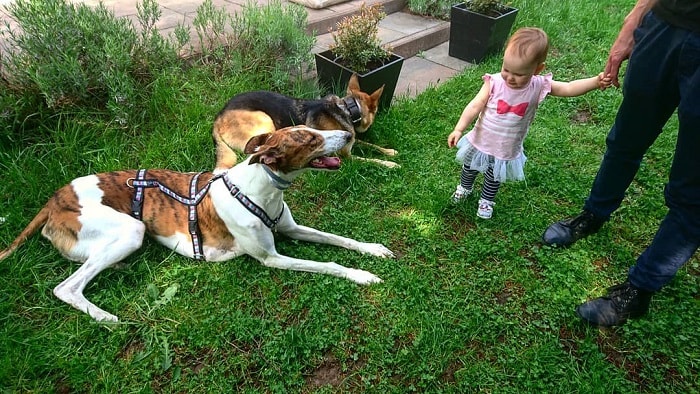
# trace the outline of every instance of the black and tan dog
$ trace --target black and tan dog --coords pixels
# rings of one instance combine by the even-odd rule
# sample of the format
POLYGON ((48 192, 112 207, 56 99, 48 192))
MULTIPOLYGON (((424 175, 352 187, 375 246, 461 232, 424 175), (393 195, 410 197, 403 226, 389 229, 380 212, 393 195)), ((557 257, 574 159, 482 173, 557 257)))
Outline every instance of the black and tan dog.
MULTIPOLYGON (((237 161, 236 151, 241 152, 251 137, 294 125, 304 125, 321 130, 345 130, 352 133, 352 140, 339 154, 344 157, 350 157, 353 144, 357 133, 363 133, 373 124, 378 108, 379 100, 383 91, 383 86, 370 94, 361 91, 357 76, 353 75, 349 81, 346 96, 342 98, 332 95, 319 99, 300 99, 269 91, 255 91, 243 93, 232 97, 215 118, 213 129, 213 139, 216 146, 216 159, 215 172, 222 172, 234 166, 237 161)), ((362 142, 391 157, 396 154, 396 150, 383 148, 366 142, 362 142)), ((371 161, 389 167, 398 167, 395 162, 365 158, 361 160, 371 161)))

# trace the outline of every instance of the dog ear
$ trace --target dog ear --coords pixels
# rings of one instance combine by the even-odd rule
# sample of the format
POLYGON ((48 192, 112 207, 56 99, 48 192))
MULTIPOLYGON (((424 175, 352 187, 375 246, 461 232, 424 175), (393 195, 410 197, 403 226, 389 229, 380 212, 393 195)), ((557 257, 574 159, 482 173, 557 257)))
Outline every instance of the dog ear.
POLYGON ((268 150, 258 153, 250 157, 249 164, 258 164, 256 163, 264 164, 268 166, 273 169, 276 169, 276 165, 278 162, 278 152, 273 149, 268 149, 268 150))
POLYGON ((382 86, 370 95, 372 101, 376 103, 380 101, 379 100, 381 97, 385 85, 382 85, 382 86))
POLYGON ((260 147, 266 143, 271 133, 265 133, 267 134, 262 134, 251 137, 246 144, 244 151, 245 154, 249 154, 257 152, 260 147))
POLYGON ((347 95, 351 95, 354 93, 359 92, 361 91, 358 77, 356 73, 353 73, 349 80, 347 90, 347 95))

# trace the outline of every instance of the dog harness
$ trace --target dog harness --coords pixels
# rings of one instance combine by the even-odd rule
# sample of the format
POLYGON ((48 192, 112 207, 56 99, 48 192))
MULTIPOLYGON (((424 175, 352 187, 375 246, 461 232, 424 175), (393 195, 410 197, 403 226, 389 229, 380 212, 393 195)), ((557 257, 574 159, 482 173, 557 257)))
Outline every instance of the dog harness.
POLYGON ((356 98, 351 96, 343 98, 343 102, 345 106, 345 108, 349 114, 353 125, 357 125, 362 120, 362 115, 361 108, 356 98))
POLYGON ((139 169, 135 179, 127 180, 127 186, 135 188, 135 194, 131 204, 132 216, 142 221, 142 215, 144 188, 156 187, 163 193, 188 207, 188 228, 192 241, 194 258, 197 260, 204 260, 203 246, 201 242, 201 234, 198 222, 197 206, 207 193, 212 182, 213 182, 222 176, 213 176, 203 188, 197 191, 197 181, 202 172, 196 173, 192 178, 190 182, 190 194, 189 198, 181 196, 155 179, 145 179, 147 169, 139 169), (131 185, 128 184, 131 180, 131 185))
POLYGON ((188 229, 192 240, 193 250, 193 257, 197 260, 205 260, 201 238, 201 233, 198 222, 197 206, 208 192, 212 183, 222 177, 225 184, 232 196, 238 200, 246 209, 259 219, 269 228, 274 231, 284 211, 284 206, 275 220, 271 219, 263 209, 251 200, 234 184, 230 180, 226 174, 213 176, 201 189, 197 191, 197 182, 199 177, 203 172, 195 173, 190 182, 190 194, 189 198, 180 195, 161 183, 156 179, 145 179, 147 169, 139 169, 135 178, 128 178, 127 186, 136 190, 131 206, 132 216, 138 220, 142 220, 144 189, 156 187, 163 193, 188 207, 188 229))
POLYGON ((240 190, 236 185, 232 183, 226 174, 223 174, 223 180, 232 196, 238 200, 245 208, 258 218, 269 228, 274 231, 276 226, 281 218, 284 211, 284 204, 282 209, 276 219, 271 219, 263 209, 252 201, 244 194, 240 190))

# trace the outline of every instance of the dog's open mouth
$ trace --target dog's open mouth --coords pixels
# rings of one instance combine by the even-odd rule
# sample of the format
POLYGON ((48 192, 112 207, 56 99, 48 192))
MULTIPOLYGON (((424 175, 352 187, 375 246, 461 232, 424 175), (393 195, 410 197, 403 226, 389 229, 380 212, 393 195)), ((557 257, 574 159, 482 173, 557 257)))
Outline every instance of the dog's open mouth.
POLYGON ((311 161, 310 164, 311 167, 317 169, 336 170, 340 168, 341 161, 339 157, 321 156, 311 161))

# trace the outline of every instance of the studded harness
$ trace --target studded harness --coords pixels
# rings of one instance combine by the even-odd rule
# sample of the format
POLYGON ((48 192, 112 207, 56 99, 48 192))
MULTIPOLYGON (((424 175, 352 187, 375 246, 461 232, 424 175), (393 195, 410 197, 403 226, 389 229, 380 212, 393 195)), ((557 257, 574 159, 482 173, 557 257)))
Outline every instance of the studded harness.
POLYGON ((136 189, 131 206, 131 213, 134 218, 142 220, 142 214, 144 195, 144 189, 157 187, 161 192, 188 207, 188 229, 192 240, 193 250, 193 255, 196 260, 206 260, 203 250, 202 237, 198 221, 197 206, 207 194, 212 183, 219 179, 223 180, 231 195, 235 198, 250 212, 259 219, 269 228, 274 231, 284 211, 284 206, 277 217, 273 219, 258 205, 250 199, 228 178, 227 174, 214 175, 201 189, 197 190, 198 177, 204 172, 195 173, 190 181, 189 198, 180 195, 161 183, 156 179, 146 179, 147 169, 139 169, 135 178, 129 178, 126 183, 128 187, 136 189))

